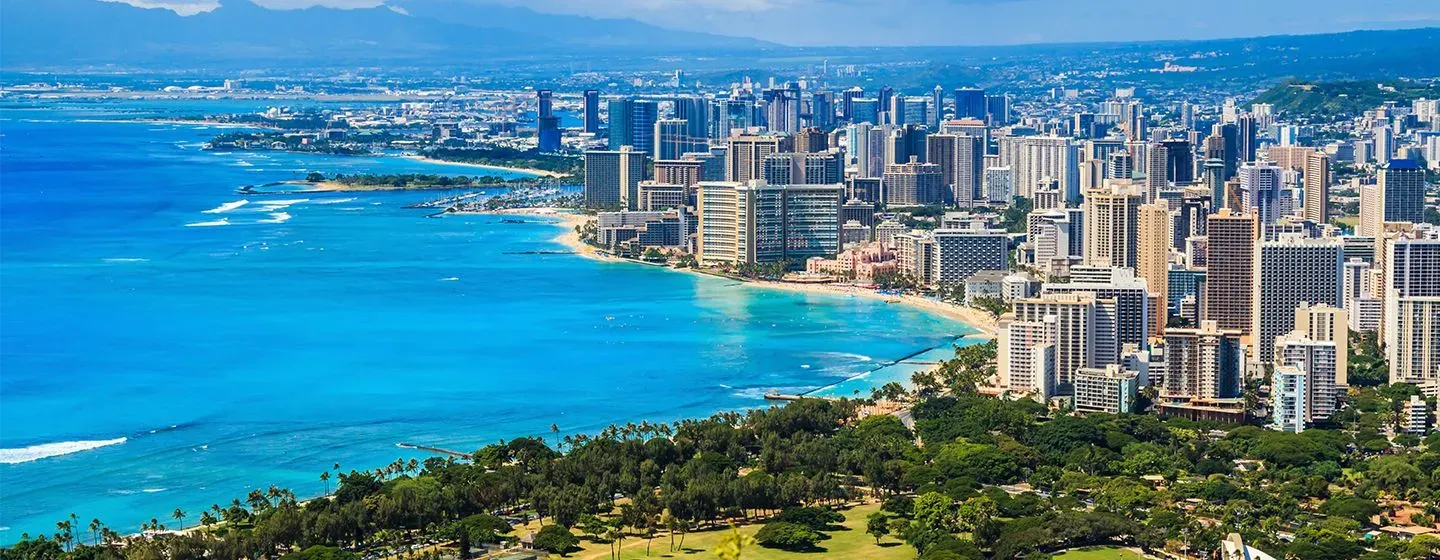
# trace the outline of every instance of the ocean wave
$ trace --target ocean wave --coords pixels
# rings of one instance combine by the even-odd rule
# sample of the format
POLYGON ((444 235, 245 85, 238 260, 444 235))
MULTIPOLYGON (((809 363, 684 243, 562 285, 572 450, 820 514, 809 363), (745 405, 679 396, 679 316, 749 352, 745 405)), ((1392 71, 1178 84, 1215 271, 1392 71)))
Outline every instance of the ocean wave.
POLYGON ((311 199, 306 198, 304 199, 293 199, 271 200, 264 200, 257 203, 262 205, 264 211, 269 211, 281 209, 293 205, 309 202, 311 199))
POLYGON ((315 201, 314 204, 338 204, 343 203, 352 202, 358 199, 351 197, 349 198, 327 199, 315 201))
POLYGON ((244 206, 250 202, 243 199, 238 201, 226 202, 215 208, 203 211, 203 213, 214 214, 227 212, 238 208, 244 206))
POLYGON ((149 262, 149 259, 143 258, 127 258, 117 257, 115 258, 103 258, 101 262, 112 263, 134 263, 149 262))
POLYGON ((15 464, 29 462, 51 457, 71 454, 103 447, 125 443, 128 438, 122 437, 108 440, 90 440, 59 442, 35 445, 21 448, 14 448, 0 449, 0 464, 15 464))
POLYGON ((439 279, 441 281, 457 281, 460 279, 457 277, 448 277, 439 279))
POLYGON ((252 167, 255 165, 245 160, 238 160, 234 162, 233 161, 232 165, 242 167, 252 167))
POLYGON ((227 218, 223 218, 219 220, 200 222, 187 223, 185 227, 207 227, 224 226, 231 225, 227 218))
POLYGON ((280 212, 276 213, 270 213, 271 219, 260 220, 256 223, 278 224, 286 222, 293 217, 289 214, 284 212, 280 212))

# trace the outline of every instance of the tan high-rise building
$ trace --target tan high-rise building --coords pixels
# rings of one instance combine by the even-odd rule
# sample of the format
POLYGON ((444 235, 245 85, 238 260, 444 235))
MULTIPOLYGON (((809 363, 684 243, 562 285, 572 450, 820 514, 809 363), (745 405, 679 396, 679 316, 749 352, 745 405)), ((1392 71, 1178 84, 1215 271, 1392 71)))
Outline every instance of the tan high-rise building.
POLYGON ((654 176, 657 183, 673 185, 694 186, 702 180, 704 169, 704 161, 681 159, 679 160, 658 160, 654 162, 654 176))
POLYGON ((1254 288, 1254 269, 1257 233, 1257 218, 1251 214, 1237 214, 1228 209, 1209 216, 1207 222, 1207 271, 1205 301, 1202 319, 1216 322, 1220 329, 1240 331, 1244 335, 1251 335, 1254 288))
POLYGON ((789 136, 769 135, 743 135, 728 138, 726 181, 744 183, 752 180, 764 178, 764 163, 766 156, 774 153, 791 151, 792 141, 789 136))
POLYGON ((1305 159, 1303 182, 1304 193, 1303 202, 1303 215, 1305 219, 1321 224, 1328 223, 1331 175, 1330 162, 1329 156, 1322 152, 1310 152, 1305 159))
POLYGON ((1138 210, 1142 201, 1142 194, 1134 184, 1114 184, 1109 187, 1087 193, 1083 205, 1085 242, 1084 247, 1084 261, 1086 265, 1103 267, 1132 268, 1136 266, 1135 242, 1138 210))
POLYGON ((1168 308, 1168 289, 1169 257, 1171 242, 1170 227, 1171 223, 1168 208, 1164 203, 1141 205, 1137 212, 1135 269, 1137 276, 1146 280, 1150 293, 1156 298, 1157 304, 1154 314, 1155 324, 1151 330, 1156 335, 1163 334, 1168 308))
POLYGON ((1348 345, 1349 329, 1348 314, 1346 310, 1325 304, 1312 305, 1308 303, 1303 303, 1295 309, 1295 331, 1303 334, 1311 341, 1333 343, 1337 349, 1335 366, 1336 370, 1334 385, 1348 386, 1348 345))

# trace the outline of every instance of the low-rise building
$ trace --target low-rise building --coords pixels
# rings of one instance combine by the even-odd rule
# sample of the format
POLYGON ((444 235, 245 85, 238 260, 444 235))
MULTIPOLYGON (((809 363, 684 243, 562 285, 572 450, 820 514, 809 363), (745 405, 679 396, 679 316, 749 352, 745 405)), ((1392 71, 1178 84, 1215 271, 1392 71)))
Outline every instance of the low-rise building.
POLYGON ((1074 409, 1078 412, 1099 412, 1117 414, 1134 412, 1138 394, 1138 372, 1125 369, 1120 364, 1110 364, 1103 368, 1081 368, 1076 371, 1074 382, 1074 409))

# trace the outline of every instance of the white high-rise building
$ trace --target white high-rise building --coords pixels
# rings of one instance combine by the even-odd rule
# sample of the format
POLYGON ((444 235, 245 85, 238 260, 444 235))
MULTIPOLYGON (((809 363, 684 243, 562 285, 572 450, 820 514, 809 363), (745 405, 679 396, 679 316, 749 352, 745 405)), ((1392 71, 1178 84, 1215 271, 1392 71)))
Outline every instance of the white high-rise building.
POLYGON ((1306 395, 1308 391, 1306 372, 1300 367, 1289 365, 1276 366, 1272 374, 1271 387, 1272 429, 1294 433, 1303 432, 1306 426, 1306 395))
POLYGON ((1343 382, 1339 377, 1337 355, 1341 351, 1334 342, 1313 340, 1301 332, 1295 331, 1277 339, 1275 349, 1275 368, 1290 367, 1297 368, 1305 374, 1304 390, 1302 394, 1303 406, 1302 421, 1309 423, 1327 419, 1336 412, 1338 399, 1343 382))
POLYGON ((997 346, 997 374, 1000 385, 1019 395, 1032 395, 1042 402, 1055 395, 1056 385, 1056 341, 1058 334, 1058 316, 1048 315, 1037 321, 1011 321, 1003 325, 997 346))
POLYGON ((1095 354, 1095 339, 1099 336, 1114 336, 1109 333, 1104 333, 1097 317, 1105 307, 1113 310, 1114 300, 1100 300, 1089 294, 1044 294, 1039 297, 1016 300, 1013 305, 1015 321, 1042 322, 1048 317, 1054 317, 1056 329, 1055 340, 1055 381, 1058 394, 1068 394, 1073 383, 1075 371, 1084 367, 1094 367, 1098 365, 1095 354))
POLYGON ((1136 185, 1114 185, 1087 193, 1083 204, 1085 224, 1085 263, 1091 266, 1114 267, 1135 267, 1136 229, 1138 225, 1138 210, 1144 198, 1136 185))
POLYGON ((1256 267, 1251 333, 1255 338, 1256 360, 1261 363, 1273 362, 1273 340, 1295 328, 1296 309, 1302 302, 1323 303, 1339 310, 1342 299, 1343 243, 1335 238, 1306 238, 1295 235, 1283 235, 1278 240, 1261 242, 1256 267))
POLYGON ((1396 239, 1386 247, 1385 267, 1384 320, 1383 335, 1392 383, 1401 382, 1419 385, 1430 395, 1440 390, 1440 239, 1396 239))
POLYGON ((1284 184, 1284 169, 1269 162, 1248 163, 1239 168, 1238 176, 1245 203, 1242 207, 1242 211, 1251 211, 1257 215, 1262 226, 1276 223, 1284 214, 1281 207, 1281 191, 1284 184))

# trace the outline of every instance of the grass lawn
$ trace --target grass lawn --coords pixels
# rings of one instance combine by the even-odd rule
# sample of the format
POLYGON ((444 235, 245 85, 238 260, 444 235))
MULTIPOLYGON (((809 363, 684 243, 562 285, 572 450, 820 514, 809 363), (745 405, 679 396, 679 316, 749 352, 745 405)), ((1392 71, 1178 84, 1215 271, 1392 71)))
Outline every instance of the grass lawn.
POLYGON ((1057 560, 1141 560, 1143 557, 1131 551, 1122 548, 1102 547, 1091 547, 1089 548, 1075 549, 1053 556, 1057 560))
MULTIPOLYGON (((888 536, 877 546, 873 537, 865 533, 866 516, 879 510, 879 504, 868 504, 843 511, 846 519, 842 525, 848 529, 827 533, 831 538, 820 543, 819 550, 803 553, 774 550, 755 545, 744 549, 743 560, 786 560, 816 558, 823 556, 829 558, 863 558, 867 560, 913 560, 916 555, 914 548, 888 536)), ((645 538, 629 537, 623 541, 622 560, 642 560, 648 558, 670 558, 711 559, 715 557, 713 552, 720 539, 729 532, 728 528, 689 533, 684 540, 684 549, 678 552, 669 552, 669 536, 658 536, 654 539, 649 556, 645 554, 646 542, 645 538)), ((611 558, 609 544, 588 542, 582 538, 582 551, 569 553, 566 557, 582 560, 599 560, 611 558)), ((739 527, 740 532, 752 535, 760 529, 759 524, 739 527)))

